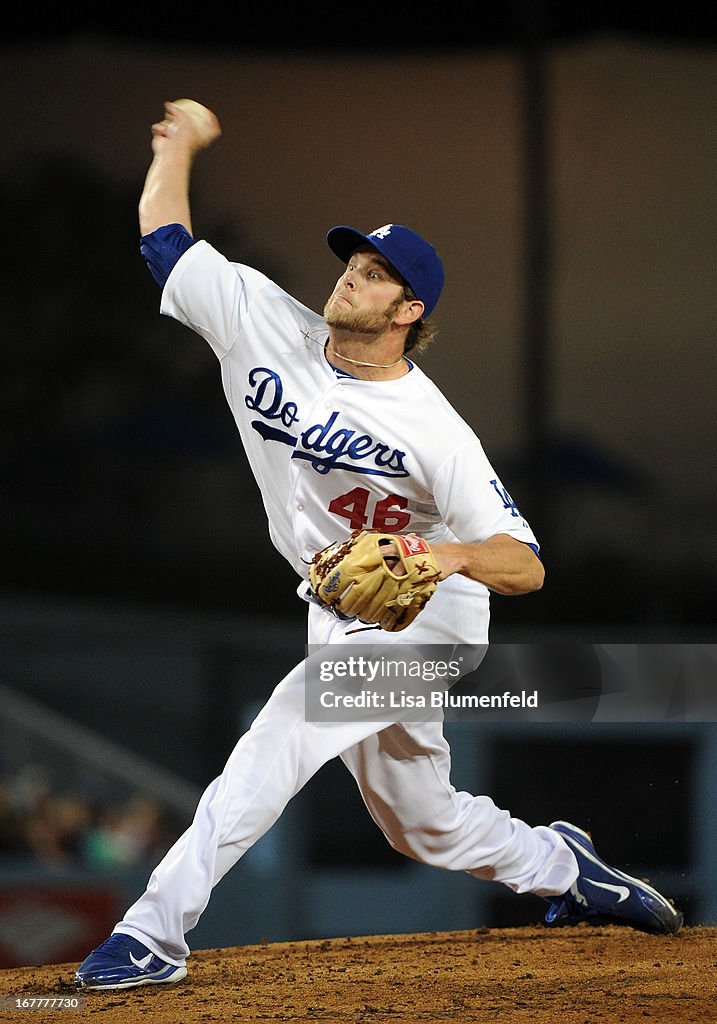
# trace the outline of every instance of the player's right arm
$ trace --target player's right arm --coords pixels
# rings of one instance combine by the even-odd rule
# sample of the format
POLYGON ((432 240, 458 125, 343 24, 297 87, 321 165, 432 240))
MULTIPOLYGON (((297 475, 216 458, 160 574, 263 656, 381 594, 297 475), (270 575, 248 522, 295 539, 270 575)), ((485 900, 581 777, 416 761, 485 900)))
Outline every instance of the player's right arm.
POLYGON ((152 146, 153 158, 146 177, 139 204, 140 233, 145 236, 166 225, 179 224, 191 235, 192 229, 189 192, 192 165, 198 152, 207 147, 222 133, 219 122, 209 110, 205 119, 200 119, 186 108, 175 103, 166 102, 164 119, 152 125, 152 146))
POLYGON ((230 262, 205 241, 193 238, 190 201, 190 180, 195 156, 219 137, 221 128, 215 114, 190 99, 165 104, 165 118, 152 126, 152 159, 139 201, 140 249, 149 269, 162 290, 161 312, 181 322, 207 340, 219 358, 223 358, 233 346, 243 327, 249 305, 260 291, 272 285, 271 313, 288 306, 287 316, 304 324, 304 309, 257 270, 230 262))

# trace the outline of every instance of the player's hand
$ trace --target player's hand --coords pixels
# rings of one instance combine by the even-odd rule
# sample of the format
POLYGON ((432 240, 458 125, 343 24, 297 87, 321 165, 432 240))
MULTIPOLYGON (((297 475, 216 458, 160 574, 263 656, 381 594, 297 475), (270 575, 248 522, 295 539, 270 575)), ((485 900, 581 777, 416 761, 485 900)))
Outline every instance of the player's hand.
POLYGON ((185 147, 191 155, 211 145, 221 134, 221 126, 215 114, 208 108, 192 100, 182 99, 164 104, 165 116, 163 120, 152 125, 152 149, 156 155, 169 145, 185 147))
POLYGON ((396 543, 383 543, 381 549, 383 559, 389 569, 398 575, 403 575, 405 572, 400 557, 396 543))

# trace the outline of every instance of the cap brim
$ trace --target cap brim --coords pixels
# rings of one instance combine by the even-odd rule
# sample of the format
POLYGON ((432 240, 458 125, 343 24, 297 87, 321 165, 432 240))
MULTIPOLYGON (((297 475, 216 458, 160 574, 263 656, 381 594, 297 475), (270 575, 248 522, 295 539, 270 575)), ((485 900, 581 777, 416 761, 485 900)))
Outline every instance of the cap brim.
POLYGON ((367 244, 376 249, 374 241, 366 235, 348 226, 336 226, 329 230, 326 236, 327 244, 334 254, 343 262, 347 262, 356 249, 367 244))

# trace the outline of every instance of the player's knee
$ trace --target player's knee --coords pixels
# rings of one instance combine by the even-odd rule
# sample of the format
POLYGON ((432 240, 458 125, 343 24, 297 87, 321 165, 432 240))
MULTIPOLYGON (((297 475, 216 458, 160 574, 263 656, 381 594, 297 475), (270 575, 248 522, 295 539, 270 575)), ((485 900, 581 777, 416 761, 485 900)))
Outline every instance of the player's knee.
MULTIPOLYGON (((419 832, 415 831, 396 837, 389 837, 389 842, 393 848, 403 855, 428 866, 452 869, 457 858, 461 860, 455 834, 442 832, 438 833, 433 829, 419 832)), ((461 865, 455 865, 455 870, 462 870, 461 865)))

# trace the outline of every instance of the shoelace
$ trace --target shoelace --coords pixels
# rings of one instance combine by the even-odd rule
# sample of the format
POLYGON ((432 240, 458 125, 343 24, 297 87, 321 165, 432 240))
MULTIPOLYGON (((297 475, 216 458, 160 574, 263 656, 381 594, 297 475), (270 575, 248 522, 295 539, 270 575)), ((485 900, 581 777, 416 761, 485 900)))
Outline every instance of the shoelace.
POLYGON ((101 944, 102 945, 95 950, 118 960, 126 948, 125 944, 128 936, 120 934, 113 934, 101 944))

